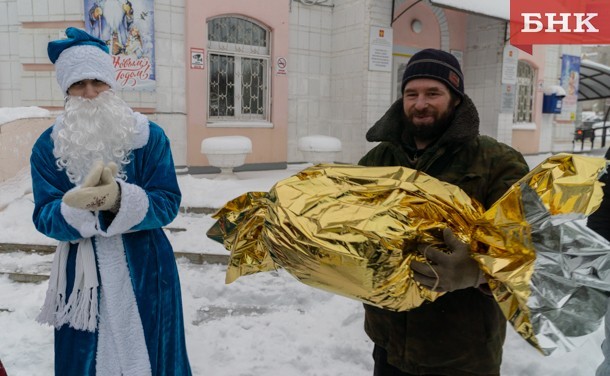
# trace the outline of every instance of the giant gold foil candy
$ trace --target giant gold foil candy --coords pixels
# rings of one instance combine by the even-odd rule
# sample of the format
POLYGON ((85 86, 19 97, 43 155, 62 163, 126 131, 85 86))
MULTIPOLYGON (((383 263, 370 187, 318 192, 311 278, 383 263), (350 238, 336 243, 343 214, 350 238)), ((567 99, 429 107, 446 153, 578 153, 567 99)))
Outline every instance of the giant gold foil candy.
POLYGON ((415 252, 404 251, 421 242, 442 245, 442 229, 448 226, 465 241, 469 241, 469 229, 474 220, 482 214, 482 208, 460 189, 411 169, 400 167, 383 167, 367 168, 360 166, 332 165, 319 165, 305 170, 276 184, 269 193, 247 193, 231 201, 214 216, 219 220, 207 233, 211 238, 222 241, 231 254, 227 275, 227 284, 240 276, 281 267, 306 284, 392 310, 406 310, 419 306, 426 300, 432 301, 441 295, 418 286, 411 278, 409 264, 413 258, 423 258, 415 252))
MULTIPOLYGON (((465 242, 470 244, 473 255, 487 275, 494 295, 506 316, 521 335, 542 352, 549 353, 558 346, 570 347, 569 338, 573 333, 591 332, 593 325, 588 323, 583 330, 574 330, 568 322, 557 324, 558 318, 572 316, 558 301, 565 301, 564 291, 554 291, 549 279, 561 280, 579 292, 589 289, 598 293, 594 298, 598 303, 610 280, 601 281, 579 276, 581 255, 567 255, 563 246, 571 241, 559 227, 589 214, 599 206, 602 193, 597 178, 606 165, 604 159, 561 154, 546 160, 517 183, 487 211, 457 187, 440 181, 420 172, 403 167, 366 167, 347 165, 317 165, 279 182, 268 192, 249 192, 231 201, 215 214, 217 221, 208 232, 209 237, 223 243, 232 252, 225 280, 229 283, 241 276, 282 267, 303 283, 391 310, 402 311, 416 308, 427 301, 433 301, 442 294, 420 287, 411 277, 410 262, 414 259, 426 261, 415 249, 416 243, 428 243, 442 248, 442 228, 449 227, 465 242), (570 273, 566 272, 564 263, 570 257, 570 273), (547 297, 550 290, 557 299, 552 301, 547 297), (537 284, 545 286, 542 292, 537 284)), ((599 243, 599 257, 607 257, 610 246, 581 224, 580 242, 591 243, 592 236, 599 243)), ((599 324, 599 309, 589 315, 599 324)))

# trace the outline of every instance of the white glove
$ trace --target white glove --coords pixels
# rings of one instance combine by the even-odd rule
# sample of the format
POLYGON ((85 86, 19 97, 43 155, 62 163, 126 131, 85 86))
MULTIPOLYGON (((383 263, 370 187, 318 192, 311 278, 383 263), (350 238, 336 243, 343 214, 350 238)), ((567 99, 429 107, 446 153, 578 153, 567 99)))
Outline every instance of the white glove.
MULTIPOLYGON (((105 168, 102 161, 98 161, 94 165, 82 184, 79 188, 67 192, 63 197, 62 201, 67 205, 72 207, 91 211, 104 210, 110 210, 114 208, 120 200, 120 188, 114 177, 118 170, 118 166, 111 161, 105 168)), ((115 210, 111 210, 115 212, 118 211, 118 206, 115 210)))
POLYGON ((432 246, 423 244, 418 244, 418 250, 427 258, 428 263, 412 261, 410 267, 414 273, 413 276, 414 280, 429 289, 438 292, 448 292, 471 287, 477 287, 481 284, 486 282, 484 275, 477 262, 472 258, 469 245, 459 240, 449 228, 445 228, 443 232, 444 241, 447 246, 452 252, 448 254, 432 246))

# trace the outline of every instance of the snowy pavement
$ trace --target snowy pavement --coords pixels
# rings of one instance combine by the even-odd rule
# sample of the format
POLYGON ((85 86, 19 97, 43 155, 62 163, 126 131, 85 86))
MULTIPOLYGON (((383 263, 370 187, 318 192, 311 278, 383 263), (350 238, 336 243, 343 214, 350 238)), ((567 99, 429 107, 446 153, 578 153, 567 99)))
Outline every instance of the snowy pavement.
MULTIPOLYGON (((364 376, 372 374, 372 344, 363 332, 363 308, 359 302, 312 288, 297 281, 283 270, 243 277, 228 285, 224 283, 225 265, 197 265, 180 258, 178 264, 181 279, 188 351, 194 375, 217 376, 246 376, 271 375, 294 376, 364 376)), ((38 312, 46 290, 46 283, 16 283, 0 275, 0 358, 10 376, 29 376, 53 374, 53 332, 51 328, 37 324, 34 319, 38 312)), ((586 337, 576 349, 567 353, 559 350, 547 357, 541 355, 509 328, 504 350, 502 376, 591 376, 602 358, 600 347, 604 332, 601 326, 598 331, 586 337)), ((183 195, 183 207, 220 207, 228 200, 248 191, 268 191, 275 182, 300 170, 303 165, 290 165, 288 170, 267 172, 238 172, 240 180, 230 181, 213 180, 213 176, 180 176, 179 181, 183 195)), ((32 198, 29 189, 28 174, 0 185, 0 243, 55 244, 37 232, 31 223, 32 198)), ((187 231, 167 232, 176 251, 227 254, 224 248, 206 237, 205 233, 214 220, 208 215, 182 213, 169 226, 187 231)), ((21 253, 0 254, 0 266, 25 271, 44 272, 53 256, 21 253)), ((549 155, 527 157, 530 166, 536 165, 549 155)))

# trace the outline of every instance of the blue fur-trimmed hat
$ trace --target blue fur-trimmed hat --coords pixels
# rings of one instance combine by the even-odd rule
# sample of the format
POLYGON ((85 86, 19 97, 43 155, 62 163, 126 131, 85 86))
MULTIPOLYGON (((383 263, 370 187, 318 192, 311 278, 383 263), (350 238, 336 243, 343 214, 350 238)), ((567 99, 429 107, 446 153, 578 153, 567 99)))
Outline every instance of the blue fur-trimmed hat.
POLYGON ((86 79, 96 79, 104 82, 114 89, 116 85, 115 71, 112 60, 108 47, 102 40, 91 35, 82 30, 72 27, 66 29, 66 39, 52 41, 48 43, 47 51, 50 60, 55 66, 57 80, 63 92, 67 93, 69 87, 76 82, 86 79))
POLYGON ((462 98, 464 95, 464 80, 460 65, 456 57, 449 53, 438 49, 424 49, 413 55, 409 61, 403 75, 401 92, 403 92, 408 81, 418 78, 428 78, 440 81, 445 84, 462 98))

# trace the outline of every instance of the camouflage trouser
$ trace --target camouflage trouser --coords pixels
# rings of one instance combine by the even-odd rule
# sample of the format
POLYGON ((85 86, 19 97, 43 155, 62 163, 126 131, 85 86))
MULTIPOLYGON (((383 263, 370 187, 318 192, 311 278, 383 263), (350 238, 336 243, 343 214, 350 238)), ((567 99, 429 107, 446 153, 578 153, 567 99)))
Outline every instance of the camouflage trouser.
POLYGON ((607 303, 607 310, 605 316, 605 338, 602 344, 602 350, 604 357, 603 362, 599 366, 596 372, 596 376, 610 376, 610 297, 607 303))

